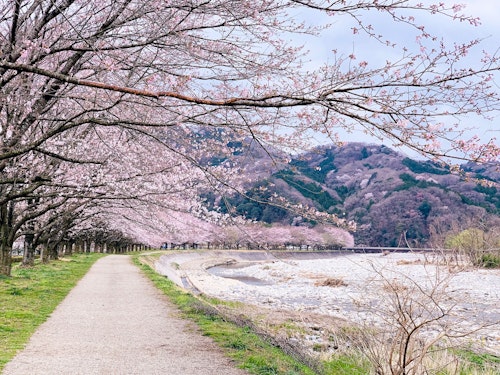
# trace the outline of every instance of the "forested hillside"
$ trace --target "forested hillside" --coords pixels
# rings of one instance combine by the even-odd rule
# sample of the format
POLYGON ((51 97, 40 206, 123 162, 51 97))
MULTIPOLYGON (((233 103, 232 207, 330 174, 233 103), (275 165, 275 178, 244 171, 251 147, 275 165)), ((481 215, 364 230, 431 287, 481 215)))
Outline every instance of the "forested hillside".
POLYGON ((259 176, 246 193, 247 197, 235 194, 218 203, 221 210, 231 209, 248 218, 269 223, 277 222, 295 225, 304 224, 304 219, 279 207, 265 204, 273 194, 285 197, 296 203, 306 203, 322 211, 333 213, 357 223, 355 238, 357 244, 376 246, 428 246, 439 245, 447 233, 478 226, 486 228, 500 225, 500 194, 498 187, 500 172, 498 166, 493 164, 477 165, 470 163, 462 166, 463 173, 451 172, 449 168, 429 161, 413 160, 385 146, 351 143, 341 147, 333 146, 321 147, 292 159, 284 168, 278 168, 266 174, 255 165, 268 165, 255 154, 252 163, 252 172, 259 176))

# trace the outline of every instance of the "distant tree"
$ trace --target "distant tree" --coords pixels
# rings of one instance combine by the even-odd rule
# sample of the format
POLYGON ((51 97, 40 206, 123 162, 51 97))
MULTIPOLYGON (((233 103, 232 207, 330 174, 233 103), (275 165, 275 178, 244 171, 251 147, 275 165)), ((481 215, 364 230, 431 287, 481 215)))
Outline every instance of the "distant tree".
POLYGON ((409 168, 412 172, 417 173, 426 173, 442 175, 450 173, 449 169, 441 167, 440 166, 429 161, 421 162, 423 161, 418 161, 408 158, 404 158, 402 163, 409 168))
POLYGON ((370 152, 368 151, 366 147, 363 147, 361 151, 361 158, 364 159, 368 158, 370 156, 370 152))
POLYGON ((498 233, 498 228, 495 228, 490 231, 485 231, 478 228, 470 228, 460 232, 457 234, 448 236, 445 242, 445 246, 450 249, 456 250, 475 266, 496 267, 500 267, 500 233, 498 233))
POLYGON ((426 221, 432 209, 432 205, 426 200, 418 207, 419 212, 420 211, 424 218, 426 221))

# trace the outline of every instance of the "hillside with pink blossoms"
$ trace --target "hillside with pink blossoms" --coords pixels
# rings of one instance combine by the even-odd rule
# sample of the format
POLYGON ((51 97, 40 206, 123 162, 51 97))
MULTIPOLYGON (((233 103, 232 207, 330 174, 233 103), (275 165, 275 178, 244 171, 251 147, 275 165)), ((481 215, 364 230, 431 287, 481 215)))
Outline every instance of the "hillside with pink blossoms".
POLYGON ((494 164, 463 164, 460 171, 453 171, 447 166, 429 161, 414 160, 385 146, 359 143, 350 143, 343 146, 323 146, 294 157, 286 164, 277 165, 269 162, 269 155, 254 153, 247 165, 254 177, 244 196, 235 194, 218 203, 213 195, 207 199, 210 206, 227 213, 230 209, 246 218, 269 223, 279 223, 300 226, 316 224, 278 206, 265 204, 277 195, 299 204, 304 204, 355 222, 357 227, 354 235, 356 244, 375 246, 440 246, 447 234, 476 226, 484 230, 500 228, 500 168, 494 164))

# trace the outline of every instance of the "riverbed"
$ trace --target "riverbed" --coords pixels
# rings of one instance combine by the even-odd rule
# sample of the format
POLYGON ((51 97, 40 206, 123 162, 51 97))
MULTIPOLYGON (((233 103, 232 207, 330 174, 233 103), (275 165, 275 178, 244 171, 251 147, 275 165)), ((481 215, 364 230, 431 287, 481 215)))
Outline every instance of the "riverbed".
MULTIPOLYGON (((442 256, 426 253, 355 254, 351 253, 280 253, 249 251, 206 251, 208 252, 172 253, 161 257, 157 265, 157 270, 185 288, 221 299, 239 301, 256 306, 312 314, 326 315, 370 326, 382 324, 393 311, 395 298, 423 302, 421 315, 429 317, 445 310, 446 316, 439 320, 440 329, 446 329, 455 334, 468 333, 467 338, 494 354, 500 354, 500 270, 477 269, 463 266, 455 261, 445 260, 442 256)), ((428 329, 438 329, 434 325, 428 329)))

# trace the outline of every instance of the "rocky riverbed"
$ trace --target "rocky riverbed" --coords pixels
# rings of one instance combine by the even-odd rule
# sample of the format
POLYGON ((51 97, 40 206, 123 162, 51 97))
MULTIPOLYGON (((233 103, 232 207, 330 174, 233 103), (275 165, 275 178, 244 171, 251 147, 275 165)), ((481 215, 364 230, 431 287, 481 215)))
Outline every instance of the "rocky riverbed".
POLYGON ((455 260, 446 259, 441 255, 410 253, 370 254, 338 253, 299 253, 244 251, 206 251, 202 252, 177 252, 162 256, 157 264, 157 270, 185 288, 221 299, 239 301, 255 306, 278 311, 290 311, 303 317, 312 316, 331 317, 367 326, 383 326, 394 311, 395 300, 403 301, 419 308, 420 313, 412 307, 414 314, 419 314, 419 319, 430 319, 444 312, 444 317, 438 320, 438 325, 429 323, 428 330, 445 329, 450 334, 467 333, 468 344, 496 355, 500 355, 500 270, 477 269, 465 267, 455 260))

